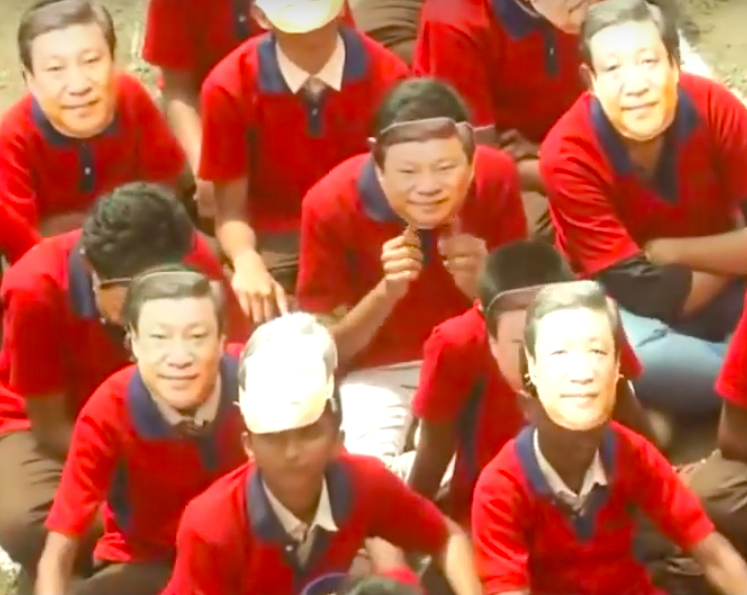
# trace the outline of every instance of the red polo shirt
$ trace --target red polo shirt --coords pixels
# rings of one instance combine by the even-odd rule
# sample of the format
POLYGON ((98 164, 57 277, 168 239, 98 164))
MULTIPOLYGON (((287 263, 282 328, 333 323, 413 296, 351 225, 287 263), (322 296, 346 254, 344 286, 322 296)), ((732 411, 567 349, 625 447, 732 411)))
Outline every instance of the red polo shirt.
POLYGON ((670 540, 687 551, 714 531, 714 527, 694 494, 683 484, 670 464, 656 448, 641 436, 613 422, 606 433, 600 453, 609 484, 593 488, 583 512, 570 516, 556 500, 538 464, 534 447, 534 428, 528 427, 504 447, 483 471, 475 489, 472 516, 473 537, 478 571, 486 594, 530 589, 533 595, 555 595, 562 592, 583 595, 663 595, 651 582, 647 569, 633 553, 633 537, 636 525, 631 511, 638 509, 651 518, 670 540))
POLYGON ((182 518, 177 539, 177 558, 171 580, 163 595, 182 595, 187 592, 205 595, 291 595, 302 592, 305 586, 323 576, 346 573, 366 538, 379 537, 407 551, 437 554, 445 546, 448 535, 444 517, 433 504, 411 490, 377 460, 368 456, 345 454, 328 467, 326 479, 333 518, 339 530, 334 532, 318 531, 307 564, 301 565, 295 553, 297 542, 285 532, 269 503, 259 471, 251 463, 220 479, 189 504, 182 518))
MULTIPOLYGON (((142 51, 144 59, 161 69, 193 73, 197 83, 201 84, 212 68, 245 40, 266 32, 251 16, 251 0, 150 0, 148 4, 145 34, 142 51)), ((343 19, 352 24, 352 17, 346 4, 343 19)))
MULTIPOLYGON (((368 154, 357 156, 342 163, 312 188, 304 199, 297 298, 300 308, 315 313, 330 313, 341 307, 352 308, 377 285, 382 277, 380 256, 382 244, 404 232, 404 224, 392 211, 378 182, 372 158, 368 154)), ((434 326, 468 309, 472 303, 457 286, 445 268, 437 251, 438 236, 444 230, 420 231, 426 263, 418 279, 412 283, 406 296, 402 298, 369 345, 355 360, 355 367, 361 368, 420 360, 422 356, 422 346, 434 326)), ((488 147, 478 147, 475 156, 475 177, 459 216, 462 232, 484 239, 489 250, 526 236, 526 223, 520 196, 516 167, 506 154, 488 147)))
MULTIPOLYGON (((10 209, 20 216, 15 225, 24 225, 33 233, 8 231, 38 241, 38 228, 41 221, 52 216, 88 209, 100 195, 128 182, 145 181, 173 184, 186 166, 183 151, 171 133, 160 110, 144 87, 132 75, 120 74, 116 82, 117 105, 115 119, 107 129, 91 139, 76 139, 65 136, 56 130, 45 117, 38 104, 30 95, 26 95, 4 114, 0 128, 0 205, 10 209)), ((20 254, 26 251, 15 249, 20 254)))
POLYGON ((674 122, 665 134, 665 144, 657 174, 652 182, 647 183, 637 174, 620 137, 604 114, 598 101, 590 94, 584 95, 558 123, 543 143, 540 156, 540 167, 547 187, 557 244, 578 272, 590 277, 640 253, 643 245, 650 240, 663 237, 685 237, 714 235, 732 230, 738 208, 747 198, 747 177, 743 173, 747 159, 747 110, 721 83, 693 75, 681 74, 679 86, 679 101, 674 122))
POLYGON ((346 52, 341 91, 328 90, 319 98, 312 100, 299 93, 291 93, 280 71, 273 37, 269 34, 248 40, 217 66, 206 80, 202 90, 203 120, 203 142, 199 176, 204 179, 218 183, 249 177, 249 218, 254 228, 262 232, 297 231, 300 222, 301 200, 309 188, 343 160, 366 150, 375 111, 384 95, 395 83, 407 75, 407 67, 398 57, 364 35, 346 26, 341 26, 340 31, 346 52))
MULTIPOLYGON (((0 383, 7 390, 0 393, 0 433, 30 428, 24 409, 24 398, 42 398, 62 395, 69 400, 70 417, 75 417, 84 403, 97 387, 114 372, 130 363, 130 355, 124 346, 123 329, 102 324, 94 299, 90 276, 85 267, 79 249, 80 231, 45 239, 5 273, 0 291, 3 307, 3 343, 0 352, 0 383)), ((213 278, 222 280, 228 297, 228 334, 233 341, 244 341, 248 334, 248 326, 228 282, 224 277, 221 264, 204 241, 196 236, 195 248, 185 261, 213 278)))
POLYGON ((242 464, 246 459, 241 437, 244 430, 243 420, 236 404, 238 360, 226 354, 221 363, 221 401, 216 418, 207 432, 196 439, 182 437, 163 418, 134 365, 121 370, 106 380, 94 393, 84 406, 76 423, 67 459, 46 525, 49 530, 73 537, 84 536, 103 502, 104 533, 93 552, 97 559, 118 562, 146 562, 174 559, 178 524, 185 506, 220 477, 242 464))
MULTIPOLYGON (((473 488, 480 472, 526 422, 514 395, 492 357, 484 319, 478 306, 473 306, 470 310, 437 326, 426 341, 423 351, 423 360, 418 387, 413 398, 413 412, 419 419, 435 424, 451 422, 457 425, 458 433, 457 457, 451 486, 449 509, 451 517, 464 524, 468 524, 473 488)), ((641 372, 641 366, 628 342, 623 341, 621 351, 621 370, 626 379, 635 380, 641 372)))
POLYGON ((413 69, 417 73, 435 76, 452 84, 470 105, 476 125, 495 125, 498 130, 516 129, 530 141, 538 143, 584 90, 579 73, 580 59, 578 38, 555 29, 544 18, 530 14, 515 0, 426 0, 422 9, 420 28, 415 48, 413 69))

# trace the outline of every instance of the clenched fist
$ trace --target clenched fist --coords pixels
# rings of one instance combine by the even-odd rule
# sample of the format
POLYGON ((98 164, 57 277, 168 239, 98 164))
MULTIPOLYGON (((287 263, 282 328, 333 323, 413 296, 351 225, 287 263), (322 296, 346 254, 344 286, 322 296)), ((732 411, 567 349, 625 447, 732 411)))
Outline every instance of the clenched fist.
POLYGON ((420 239, 416 230, 409 225, 402 234, 388 241, 382 246, 381 261, 387 290, 394 297, 398 299, 406 295, 411 282, 418 278, 423 265, 423 254, 420 239))

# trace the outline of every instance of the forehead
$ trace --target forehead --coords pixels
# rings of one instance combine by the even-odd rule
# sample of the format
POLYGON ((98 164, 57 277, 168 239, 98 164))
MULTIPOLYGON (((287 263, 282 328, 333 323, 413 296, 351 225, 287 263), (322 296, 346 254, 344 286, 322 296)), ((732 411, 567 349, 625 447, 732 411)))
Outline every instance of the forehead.
POLYGON ((614 341, 612 324, 608 313, 604 310, 598 311, 587 308, 579 307, 577 308, 557 310, 544 315, 537 323, 536 339, 538 348, 543 344, 549 344, 596 341, 614 341))
POLYGON ((140 310, 138 322, 138 327, 142 330, 149 328, 167 326, 171 328, 184 328, 196 325, 215 326, 217 320, 214 301, 208 297, 199 298, 168 298, 151 300, 144 303, 140 310))
POLYGON ((621 55, 631 55, 647 50, 656 50, 664 47, 661 34, 656 24, 651 19, 643 22, 627 22, 609 26, 595 33, 589 40, 589 46, 593 56, 597 58, 610 54, 621 55))
POLYGON ((413 162, 422 163, 428 163, 448 159, 462 159, 466 154, 464 146, 459 136, 455 135, 448 138, 437 138, 420 141, 397 143, 386 148, 385 159, 385 166, 396 166, 396 164, 413 162))
POLYGON ((45 32, 37 36, 33 41, 31 45, 32 52, 37 56, 58 54, 73 51, 83 51, 89 49, 98 49, 107 46, 106 37, 102 28, 98 23, 76 24, 45 32))

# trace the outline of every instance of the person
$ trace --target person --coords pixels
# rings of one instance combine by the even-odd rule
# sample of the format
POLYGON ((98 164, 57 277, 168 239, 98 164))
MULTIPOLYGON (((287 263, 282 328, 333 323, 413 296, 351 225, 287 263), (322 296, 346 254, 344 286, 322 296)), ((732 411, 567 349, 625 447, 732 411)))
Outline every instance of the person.
MULTIPOLYGON (((413 489, 430 498, 436 497, 449 462, 457 454, 446 507, 451 517, 468 527, 473 488, 480 472, 500 450, 526 424, 521 399, 522 385, 517 358, 523 334, 527 305, 514 297, 526 290, 557 282, 570 281, 575 278, 569 266, 552 246, 538 240, 520 240, 497 248, 488 255, 479 280, 477 301, 471 309, 436 326, 424 345, 422 366, 418 386, 413 398, 412 410, 419 423, 419 437, 408 482, 413 489)), ((621 342, 621 378, 618 384, 615 418, 641 434, 652 436, 652 429, 629 383, 640 374, 640 365, 627 342, 621 342)))
POLYGON ((139 181, 159 182, 177 188, 186 164, 184 154, 147 90, 133 76, 117 70, 113 60, 117 40, 110 14, 104 6, 92 0, 40 0, 24 11, 18 30, 18 49, 28 93, 7 110, 0 121, 0 211, 8 210, 13 221, 2 227, 6 246, 0 246, 6 259, 15 262, 42 237, 59 234, 80 227, 97 197, 125 183, 139 181))
POLYGON ((482 592, 474 570, 470 540, 430 502, 413 492, 374 458, 342 452, 340 428, 340 404, 336 378, 338 360, 335 343, 328 331, 307 313, 292 313, 264 324, 252 335, 241 356, 239 370, 239 408, 246 424, 245 446, 251 461, 213 484, 187 506, 178 529, 176 565, 164 595, 199 593, 206 595, 283 595, 302 592, 308 584, 322 580, 330 592, 335 591, 366 538, 380 538, 399 548, 433 555, 439 562, 456 595, 477 595, 482 592))
POLYGON ((407 66, 390 52, 353 29, 337 22, 344 0, 302 0, 288 3, 274 0, 256 0, 254 7, 257 17, 272 33, 250 40, 219 64, 210 74, 202 87, 203 131, 199 177, 214 184, 216 201, 216 235, 235 272, 232 283, 244 308, 257 324, 287 310, 287 295, 293 293, 296 283, 301 200, 308 189, 341 161, 367 149, 373 113, 384 93, 407 74, 407 66))
POLYGON ((411 395, 418 381, 423 343, 434 326, 468 309, 476 296, 477 274, 489 250, 527 235, 515 166, 507 155, 490 147, 475 147, 466 106, 452 88, 432 78, 415 78, 401 82, 381 104, 376 121, 373 152, 348 159, 319 181, 304 198, 302 209, 300 269, 297 296, 299 307, 320 317, 329 326, 338 344, 346 374, 340 389, 345 414, 342 422, 349 451, 377 456, 400 474, 406 475, 410 454, 403 457, 411 414, 411 395))
POLYGON ((99 386, 83 407, 76 422, 62 476, 46 525, 49 531, 37 573, 36 593, 74 593, 78 595, 159 595, 169 579, 179 518, 189 501, 223 475, 243 464, 243 421, 236 405, 238 394, 238 358, 225 354, 225 317, 223 296, 208 277, 182 265, 168 265, 143 272, 132 280, 123 307, 123 322, 128 333, 135 364, 114 373, 99 386), (104 533, 93 552, 100 569, 73 587, 73 564, 79 544, 103 504, 104 533))
MULTIPOLYGON (((423 591, 419 589, 417 584, 413 584, 410 580, 396 576, 382 574, 380 575, 367 575, 349 583, 344 588, 337 592, 338 595, 422 595, 423 591)), ((320 592, 318 595, 327 595, 320 592)), ((315 595, 310 592, 308 595, 315 595)))
POLYGON ((676 28, 666 12, 653 10, 641 0, 606 0, 590 8, 581 35, 585 64, 592 91, 582 97, 549 133, 542 146, 540 164, 548 189, 558 245, 578 274, 598 280, 621 305, 623 325, 645 369, 635 386, 642 404, 681 416, 696 416, 716 412, 720 404, 713 387, 731 333, 739 320, 744 300, 744 281, 735 265, 742 257, 741 244, 721 249, 740 233, 738 211, 747 193, 742 163, 747 159, 747 144, 740 140, 747 131, 747 108, 719 82, 679 72, 676 28), (707 251, 694 260, 678 260, 705 243, 707 251))
POLYGON ((183 262, 218 280, 222 280, 228 306, 226 334, 233 341, 243 341, 248 334, 247 324, 223 274, 221 265, 205 242, 197 235, 184 208, 169 189, 150 184, 132 182, 100 198, 81 230, 45 239, 6 272, 0 290, 3 307, 3 343, 0 352, 0 544, 33 577, 45 537, 44 522, 58 485, 62 466, 68 452, 75 418, 87 399, 106 378, 132 361, 122 323, 122 303, 131 278, 152 266, 183 262))
POLYGON ((420 20, 420 14, 425 0, 357 0, 352 3, 353 17, 358 28, 396 54, 408 65, 412 64, 415 44, 420 20))
POLYGON ((525 389, 531 401, 530 425, 511 440, 483 470, 475 488, 472 512, 473 542, 484 593, 529 593, 540 595, 621 595, 626 592, 647 595, 661 594, 633 550, 634 510, 640 510, 672 541, 691 553, 717 592, 732 595, 747 592, 747 565, 726 539, 718 534, 694 494, 681 482, 671 464, 642 436, 611 420, 620 372, 620 323, 617 308, 597 283, 588 280, 553 284, 540 289, 528 309, 524 334, 525 389))
MULTIPOLYGON (((263 34, 265 30, 254 17, 251 0, 149 0, 147 9, 142 51, 143 58, 161 71, 160 87, 165 113, 172 129, 185 151, 192 174, 196 177, 199 165, 201 143, 200 88, 208 74, 222 59, 247 39, 263 34)), ((212 219, 214 212, 213 186, 197 177, 195 197, 199 214, 206 220, 212 219)), ((343 19, 352 24, 352 18, 346 3, 343 9, 343 19)))

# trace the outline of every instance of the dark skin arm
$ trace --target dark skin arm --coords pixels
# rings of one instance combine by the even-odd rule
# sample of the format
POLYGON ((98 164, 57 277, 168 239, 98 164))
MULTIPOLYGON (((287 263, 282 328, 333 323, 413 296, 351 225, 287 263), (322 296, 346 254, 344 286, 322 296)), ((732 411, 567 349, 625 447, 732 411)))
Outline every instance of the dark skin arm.
POLYGON ((724 458, 745 463, 747 463, 747 442, 744 438, 747 433, 747 408, 741 407, 725 400, 722 406, 717 435, 717 446, 721 451, 724 458))
POLYGON ((66 399, 61 395, 25 399, 25 406, 31 424, 31 431, 41 450, 47 455, 59 460, 64 461, 67 455, 73 430, 73 423, 70 419, 66 406, 66 399))
POLYGON ((163 95, 167 119, 177 139, 184 149, 191 169, 196 172, 199 164, 202 132, 201 128, 199 86, 193 75, 189 73, 167 70, 162 70, 164 86, 163 95))
POLYGON ((452 422, 434 423, 421 420, 419 440, 417 445, 415 457, 408 480, 410 487, 415 491, 428 498, 433 499, 437 494, 444 474, 451 459, 456 452, 457 440, 456 425, 452 422))
POLYGON ((655 438, 653 430, 645 411, 638 400, 631 384, 627 379, 621 378, 618 382, 615 408, 613 414, 613 418, 620 423, 645 437, 655 443, 655 438))
POLYGON ((747 592, 747 565, 728 540, 718 533, 713 532, 693 547, 690 553, 695 562, 698 563, 706 579, 716 590, 724 595, 740 595, 747 592))
POLYGON ((490 126, 475 128, 475 143, 491 146, 502 150, 507 153, 516 161, 520 178, 522 190, 544 194, 545 190, 539 170, 539 146, 527 140, 516 130, 510 130, 501 132, 490 126))

